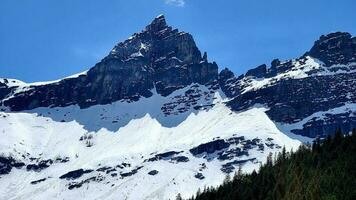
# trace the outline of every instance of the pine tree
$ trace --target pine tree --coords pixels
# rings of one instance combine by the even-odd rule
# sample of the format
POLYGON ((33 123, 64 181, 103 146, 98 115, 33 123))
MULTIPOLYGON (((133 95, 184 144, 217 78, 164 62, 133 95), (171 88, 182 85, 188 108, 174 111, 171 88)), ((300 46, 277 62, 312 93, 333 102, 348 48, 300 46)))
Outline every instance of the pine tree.
POLYGON ((224 177, 223 185, 225 185, 229 183, 231 179, 230 174, 226 174, 225 179, 224 177))
POLYGON ((302 146, 296 151, 292 153, 288 153, 283 151, 277 157, 277 161, 273 163, 271 154, 268 156, 267 163, 261 166, 258 172, 254 171, 250 174, 242 174, 240 167, 233 179, 229 181, 230 178, 225 178, 224 184, 216 188, 210 188, 205 190, 193 200, 226 200, 235 199, 239 200, 256 199, 277 200, 281 199, 294 200, 304 199, 318 200, 322 199, 331 200, 341 199, 346 200, 352 200, 356 199, 356 134, 356 130, 353 130, 353 134, 342 136, 341 131, 332 138, 328 137, 323 141, 316 141, 312 148, 306 146, 302 146))
POLYGON ((178 193, 176 197, 176 200, 183 200, 180 193, 178 193))
POLYGON ((274 154, 270 153, 269 154, 267 157, 266 167, 267 166, 272 166, 273 164, 273 155, 274 154))

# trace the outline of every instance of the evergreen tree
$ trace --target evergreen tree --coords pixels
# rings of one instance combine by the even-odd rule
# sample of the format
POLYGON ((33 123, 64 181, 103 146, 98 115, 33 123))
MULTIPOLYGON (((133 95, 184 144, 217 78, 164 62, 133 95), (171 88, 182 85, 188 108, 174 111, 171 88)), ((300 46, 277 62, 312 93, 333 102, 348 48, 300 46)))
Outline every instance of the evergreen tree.
POLYGON ((277 200, 281 199, 292 200, 335 200, 352 200, 356 199, 356 132, 355 128, 350 135, 343 135, 339 128, 335 134, 334 138, 328 136, 324 141, 317 139, 311 147, 303 145, 295 152, 287 153, 284 148, 274 161, 272 159, 272 154, 268 155, 266 164, 262 165, 258 172, 254 171, 250 174, 242 174, 241 166, 231 180, 227 175, 223 184, 215 189, 211 187, 198 192, 196 197, 191 200, 228 200, 232 199, 239 200, 277 200))
POLYGON ((176 200, 183 200, 180 193, 178 193, 176 197, 176 200))

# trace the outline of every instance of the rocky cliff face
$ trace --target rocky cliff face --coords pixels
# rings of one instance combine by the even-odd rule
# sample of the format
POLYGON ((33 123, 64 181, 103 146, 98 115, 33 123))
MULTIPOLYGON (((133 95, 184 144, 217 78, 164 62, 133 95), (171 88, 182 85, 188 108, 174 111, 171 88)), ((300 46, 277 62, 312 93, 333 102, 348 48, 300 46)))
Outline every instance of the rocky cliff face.
POLYGON ((342 32, 336 32, 327 35, 323 35, 316 41, 314 45, 309 52, 305 54, 315 58, 316 58, 324 62, 326 66, 331 66, 337 64, 347 64, 352 62, 356 62, 356 37, 352 37, 351 34, 342 32))
POLYGON ((13 94, 9 88, 0 89, 0 96, 13 96, 3 101, 4 105, 15 111, 32 109, 38 107, 53 107, 60 106, 60 107, 77 104, 84 108, 96 104, 107 104, 119 100, 138 100, 141 96, 148 97, 152 95, 151 90, 155 87, 158 93, 165 96, 180 88, 182 88, 192 83, 209 84, 216 80, 218 75, 218 66, 214 63, 208 63, 206 54, 202 57, 201 53, 197 47, 191 35, 187 33, 179 31, 167 25, 164 16, 160 15, 153 20, 142 32, 135 34, 127 40, 116 45, 107 57, 98 63, 85 74, 75 78, 65 79, 55 83, 36 86, 29 86, 25 91, 15 92, 17 88, 13 86, 12 90, 13 94))
POLYGON ((193 83, 208 85, 212 88, 216 89, 220 88, 230 100, 227 103, 233 111, 239 111, 246 110, 256 105, 263 105, 269 109, 266 113, 275 122, 293 126, 291 132, 311 137, 333 133, 338 126, 345 132, 349 131, 356 126, 354 105, 356 101, 356 38, 347 33, 337 32, 322 36, 314 43, 313 47, 300 58, 286 61, 273 60, 270 66, 263 64, 253 69, 248 70, 246 74, 237 77, 228 69, 224 69, 218 74, 218 64, 208 62, 206 53, 202 56, 193 39, 189 33, 181 32, 167 25, 164 16, 160 15, 153 20, 143 31, 116 45, 109 54, 86 73, 73 78, 68 78, 52 83, 21 86, 16 82, 12 83, 8 80, 0 81, 0 100, 4 107, 13 111, 28 110, 40 107, 61 107, 77 104, 82 108, 98 104, 108 104, 119 100, 136 101, 142 97, 150 97, 154 88, 161 96, 166 96, 193 83), (346 111, 336 113, 329 110, 347 106, 352 108, 346 111), (322 113, 322 118, 315 115, 322 113))
POLYGON ((342 114, 338 113, 327 113, 327 111, 347 105, 356 103, 356 65, 355 61, 356 55, 356 37, 352 38, 350 34, 338 32, 321 37, 307 53, 300 58, 283 62, 276 59, 271 64, 269 69, 265 64, 250 70, 241 77, 237 78, 230 76, 226 76, 227 72, 223 70, 219 76, 224 86, 222 88, 226 94, 233 98, 228 104, 233 110, 245 110, 257 104, 262 104, 270 109, 266 112, 273 121, 282 123, 295 124, 316 113, 325 112, 329 115, 321 117, 317 116, 313 119, 304 122, 301 128, 293 129, 292 132, 311 137, 334 133, 335 129, 340 128, 346 132, 351 131, 356 125, 355 117, 354 116, 356 112, 354 108, 350 108, 342 114))

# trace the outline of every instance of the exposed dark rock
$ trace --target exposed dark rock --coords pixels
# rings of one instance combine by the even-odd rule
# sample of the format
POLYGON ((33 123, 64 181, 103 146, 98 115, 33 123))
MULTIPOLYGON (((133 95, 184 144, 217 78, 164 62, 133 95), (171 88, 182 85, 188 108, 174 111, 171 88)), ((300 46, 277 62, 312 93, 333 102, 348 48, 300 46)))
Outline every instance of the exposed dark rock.
POLYGON ((120 164, 124 167, 130 167, 132 165, 130 163, 126 163, 124 162, 120 164))
POLYGON ((158 171, 157 170, 153 170, 149 172, 148 173, 148 174, 153 176, 154 175, 158 174, 158 171))
POLYGON ((171 151, 167 151, 169 152, 159 153, 161 154, 156 154, 153 158, 149 158, 147 161, 151 162, 154 161, 163 160, 161 159, 165 160, 168 160, 172 158, 173 156, 178 154, 182 152, 171 151))
POLYGON ((139 166, 141 167, 138 167, 134 169, 129 172, 124 173, 120 173, 121 177, 125 178, 126 177, 131 176, 137 173, 139 169, 140 170, 143 166, 139 166))
POLYGON ((265 143, 266 146, 273 149, 275 144, 273 143, 265 143))
POLYGON ((36 164, 28 164, 26 167, 27 171, 34 171, 38 172, 44 169, 49 167, 52 163, 53 165, 53 161, 50 159, 48 160, 43 160, 36 164))
POLYGON ((224 81, 226 81, 227 80, 235 77, 233 72, 227 68, 224 68, 219 74, 219 80, 224 81))
POLYGON ((65 179, 69 180, 72 179, 76 179, 80 177, 84 174, 92 172, 94 170, 87 170, 79 169, 77 170, 71 171, 59 177, 61 179, 65 179))
POLYGON ((245 137, 244 136, 241 136, 237 137, 232 137, 227 139, 226 141, 230 144, 239 144, 244 141, 245 141, 245 137))
POLYGON ((29 171, 32 171, 30 170, 35 171, 40 171, 41 170, 37 164, 31 164, 27 165, 26 169, 29 171))
POLYGON ((5 174, 9 174, 11 171, 13 167, 18 168, 20 168, 25 165, 23 162, 16 161, 14 158, 10 157, 4 157, 0 156, 0 176, 5 174))
POLYGON ((111 168, 113 169, 108 169, 106 172, 106 174, 108 174, 112 172, 117 171, 115 168, 111 168))
MULTIPOLYGON (((161 110, 166 116, 171 115, 175 115, 189 111, 193 106, 193 109, 197 110, 202 109, 207 109, 211 108, 214 104, 209 103, 202 105, 197 106, 199 100, 203 99, 208 102, 213 100, 213 95, 212 95, 206 91, 202 91, 197 84, 193 84, 188 90, 186 90, 184 94, 180 94, 173 97, 161 107, 161 110)), ((211 90, 209 91, 214 93, 216 89, 213 85, 209 85, 210 89, 211 90)))
POLYGON ((235 74, 227 68, 224 68, 219 74, 218 81, 221 88, 224 93, 229 97, 233 97, 237 96, 240 92, 240 87, 239 89, 236 85, 238 80, 242 78, 243 78, 243 74, 241 77, 237 78, 233 75, 235 74))
MULTIPOLYGON (((6 82, 4 83, 0 82, 0 100, 4 98, 11 93, 12 89, 7 86, 6 82)), ((6 80, 8 79, 3 79, 6 80)), ((0 104, 1 106, 1 102, 0 104)))
POLYGON ((274 59, 271 63, 271 68, 277 68, 281 63, 279 59, 274 59))
POLYGON ((345 64, 356 61, 356 41, 355 37, 352 37, 351 34, 343 32, 334 32, 336 33, 331 33, 327 35, 322 35, 314 44, 314 45, 306 55, 309 55, 322 61, 328 66, 335 64, 345 64))
POLYGON ((233 147, 226 150, 221 151, 217 153, 217 159, 222 161, 225 160, 231 160, 235 158, 243 156, 247 156, 249 155, 248 151, 252 149, 257 148, 262 151, 264 150, 264 146, 260 139, 259 138, 255 138, 251 140, 249 139, 246 140, 244 136, 239 136, 241 137, 232 137, 226 140, 229 144, 234 145, 239 145, 239 147, 233 147), (242 148, 240 148, 240 145, 242 145, 242 148))
POLYGON ((235 169, 236 168, 232 165, 223 165, 223 166, 220 170, 225 173, 230 173, 234 171, 235 169))
POLYGON ((243 141, 245 141, 245 137, 244 136, 241 136, 237 137, 232 137, 227 139, 227 142, 231 144, 239 144, 243 141))
POLYGON ((190 149, 190 152, 195 156, 204 153, 210 154, 215 152, 229 147, 229 143, 228 143, 221 139, 219 139, 206 143, 202 144, 194 148, 190 149))
POLYGON ((277 144, 273 143, 273 140, 275 139, 271 138, 267 138, 265 143, 264 144, 268 147, 272 149, 277 148, 278 149, 282 147, 277 144))
POLYGON ((209 104, 205 105, 200 105, 192 107, 196 110, 199 110, 213 107, 215 104, 209 104))
POLYGON ((347 133, 349 132, 356 127, 356 111, 351 111, 347 112, 338 114, 329 114, 327 115, 322 119, 315 118, 311 119, 304 124, 302 129, 295 129, 291 131, 294 133, 300 135, 311 137, 325 137, 326 133, 332 134, 334 132, 338 129, 340 129, 343 133, 347 133))
MULTIPOLYGON (((82 75, 76 78, 63 79, 59 82, 40 86, 33 86, 28 90, 17 94, 12 98, 5 100, 4 104, 14 111, 26 110, 41 107, 65 106, 77 104, 82 108, 97 104, 107 104, 119 100, 137 101, 141 96, 149 98, 152 94, 150 90, 155 86, 158 93, 165 96, 171 93, 175 90, 193 83, 207 84, 212 82, 218 78, 218 67, 216 63, 211 63, 207 62, 207 56, 202 56, 191 35, 187 33, 179 31, 167 25, 163 16, 160 16, 152 21, 142 32, 135 34, 129 39, 116 45, 110 53, 110 54, 88 71, 86 75, 82 75)), ((2 84, 4 89, 0 89, 0 97, 8 94, 8 88, 2 84)))
POLYGON ((256 138, 255 138, 251 140, 247 140, 243 141, 243 148, 245 151, 255 148, 261 141, 260 139, 256 138))
POLYGON ((202 170, 206 169, 206 164, 205 163, 201 163, 200 166, 199 171, 204 171, 202 170))
POLYGON ((15 163, 14 161, 13 165, 12 163, 13 167, 17 168, 21 168, 26 165, 24 164, 26 163, 16 161, 15 163))
POLYGON ((103 172, 107 171, 108 170, 112 169, 112 167, 101 167, 97 169, 96 170, 96 171, 103 172))
POLYGON ((256 160, 256 158, 252 158, 250 159, 240 160, 236 160, 231 162, 225 163, 227 164, 222 165, 221 171, 226 172, 224 173, 229 173, 233 172, 235 168, 234 165, 243 165, 248 162, 252 162, 256 160))
POLYGON ((104 177, 100 176, 96 176, 98 177, 91 177, 82 181, 78 182, 74 182, 69 184, 68 189, 71 190, 76 188, 80 188, 83 184, 91 182, 91 181, 100 182, 104 180, 104 177))
POLYGON ((196 178, 201 180, 205 178, 205 176, 201 173, 197 173, 193 176, 196 178))
POLYGON ((233 148, 226 151, 219 152, 218 155, 218 159, 221 160, 230 160, 236 157, 245 156, 243 155, 248 156, 249 154, 247 150, 248 149, 244 149, 242 150, 241 148, 235 147, 237 148, 233 148))
POLYGON ((182 152, 170 151, 168 151, 168 152, 157 154, 156 157, 163 158, 167 158, 180 153, 182 152))
POLYGON ((202 59, 204 62, 208 62, 207 52, 204 52, 202 59))
POLYGON ((61 163, 65 163, 69 161, 69 157, 66 157, 62 158, 56 158, 55 162, 56 161, 61 163))
POLYGON ((267 72, 267 67, 264 63, 263 65, 261 65, 253 69, 248 70, 245 76, 255 76, 253 77, 260 78, 265 77, 265 76, 267 72))
POLYGON ((188 162, 189 160, 189 158, 185 156, 178 156, 171 158, 172 161, 179 162, 188 162))
POLYGON ((68 189, 71 190, 76 188, 80 188, 84 183, 85 182, 80 182, 78 183, 73 183, 68 186, 68 189))
POLYGON ((36 184, 42 182, 46 180, 46 178, 42 178, 44 179, 40 179, 35 181, 29 182, 32 184, 36 184))
MULTIPOLYGON (((225 140, 221 139, 218 139, 208 143, 202 144, 190 150, 190 151, 194 156, 198 156, 202 154, 204 159, 211 160, 215 158, 221 161, 227 160, 231 160, 238 157, 245 156, 249 156, 249 150, 253 149, 257 149, 263 152, 264 148, 264 145, 261 140, 262 139, 257 138, 251 139, 253 140, 247 139, 247 141, 243 135, 239 137, 232 137, 225 140)), ((270 141, 267 142, 271 143, 270 141)))
MULTIPOLYGON (((267 106, 270 109, 266 112, 271 119, 277 122, 290 123, 295 123, 319 111, 327 111, 333 108, 339 107, 347 103, 356 103, 356 73, 349 73, 347 74, 336 74, 332 76, 327 76, 309 77, 302 79, 294 79, 282 80, 271 86, 252 91, 247 92, 239 95, 227 104, 234 110, 239 111, 247 109, 256 104, 262 104, 267 106)), ((349 132, 356 127, 356 124, 352 117, 344 119, 340 117, 333 120, 329 120, 325 125, 315 123, 315 126, 311 123, 303 128, 303 130, 294 130, 295 133, 311 137, 326 135, 334 133, 337 127, 342 127, 344 132, 349 132)))
POLYGON ((7 174, 11 172, 13 160, 14 159, 10 158, 0 157, 0 175, 5 174, 7 174))
POLYGON ((264 144, 258 144, 258 150, 263 152, 264 150, 264 144))
POLYGON ((29 158, 31 162, 37 160, 38 162, 39 158, 31 157, 29 158))

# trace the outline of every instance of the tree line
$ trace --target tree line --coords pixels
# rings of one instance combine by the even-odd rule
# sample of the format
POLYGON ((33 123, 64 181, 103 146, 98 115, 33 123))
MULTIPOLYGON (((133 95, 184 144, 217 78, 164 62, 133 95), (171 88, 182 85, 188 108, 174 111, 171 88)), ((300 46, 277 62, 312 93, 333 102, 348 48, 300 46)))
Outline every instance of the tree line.
MULTIPOLYGON (((270 154, 267 159, 266 163, 260 167, 259 171, 254 171, 250 174, 243 174, 240 168, 230 180, 228 175, 223 184, 217 187, 208 187, 198 191, 196 195, 188 200, 281 200, 356 200, 356 130, 354 129, 350 135, 344 135, 338 129, 333 137, 329 136, 323 140, 317 139, 310 145, 303 145, 295 152, 286 152, 285 147, 280 153, 274 157, 270 154)), ((182 199, 179 193, 176 199, 182 199)))

